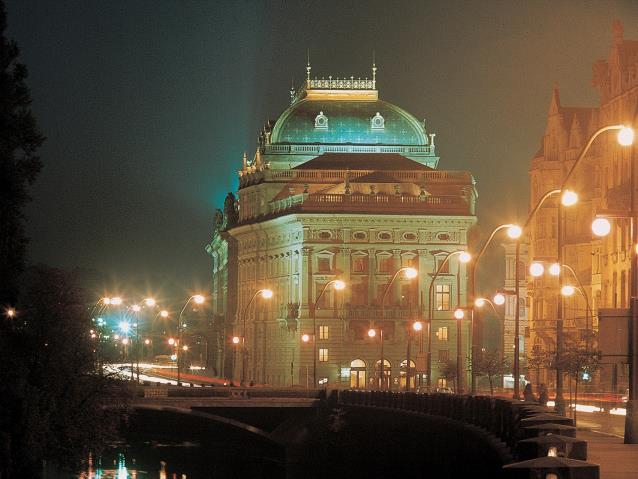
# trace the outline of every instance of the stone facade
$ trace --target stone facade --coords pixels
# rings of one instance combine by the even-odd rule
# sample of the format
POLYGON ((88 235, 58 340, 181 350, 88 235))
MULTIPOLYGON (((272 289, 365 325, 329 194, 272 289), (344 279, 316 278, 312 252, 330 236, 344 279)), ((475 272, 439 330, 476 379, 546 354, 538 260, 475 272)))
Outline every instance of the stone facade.
MULTIPOLYGON (((425 319, 430 281, 435 269, 449 252, 467 249, 468 230, 475 224, 476 191, 473 177, 467 172, 438 170, 433 136, 411 114, 379 99, 373 80, 325 84, 308 76, 303 88, 291 94, 292 104, 275 122, 267 122, 260 136, 259 146, 251 161, 244 156, 236 205, 223 213, 206 251, 213 257, 213 297, 220 342, 218 370, 237 381, 245 370, 245 381, 282 387, 298 386, 313 387, 313 355, 316 340, 317 386, 370 388, 380 371, 381 350, 379 336, 371 340, 367 329, 383 325, 386 384, 393 388, 405 386, 408 340, 411 344, 412 386, 425 384, 424 349, 427 345, 427 326, 422 333, 410 333, 413 321, 425 319), (399 275, 388 292, 381 315, 381 297, 397 269, 410 266, 419 271, 417 278, 410 280, 399 275), (347 284, 341 292, 329 287, 317 305, 317 297, 325 284, 338 278, 347 284), (257 298, 247 307, 255 292, 263 288, 274 290, 272 299, 257 298), (317 329, 313 333, 312 310, 315 308, 317 329), (242 339, 238 346, 230 342, 233 335, 242 339), (312 338, 307 342, 301 341, 304 334, 312 338), (228 213, 237 215, 227 222, 228 213)), ((439 378, 439 366, 456 357, 456 324, 452 314, 456 306, 466 306, 468 272, 454 254, 447 269, 436 279, 432 366, 434 386, 439 378)), ((469 320, 463 327, 463 357, 469 356, 469 320)))
MULTIPOLYGON (((629 216, 630 204, 631 163, 637 160, 636 148, 620 147, 613 132, 598 137, 586 156, 578 166, 568 187, 579 194, 579 202, 574 206, 564 208, 563 241, 563 263, 572 268, 577 278, 567 268, 563 271, 565 283, 582 284, 583 293, 562 300, 565 334, 585 337, 588 331, 598 332, 598 311, 602 308, 625 308, 629 307, 631 246, 630 217, 613 219, 611 235, 602 239, 593 236, 590 227, 595 216, 609 210, 624 211, 629 216)), ((530 170, 530 208, 534 206, 547 191, 559 187, 590 136, 602 126, 623 124, 636 126, 638 118, 638 42, 624 39, 622 24, 615 22, 613 29, 613 39, 608 60, 598 60, 593 67, 593 84, 600 94, 600 104, 596 107, 566 107, 561 104, 558 88, 554 88, 550 105, 546 129, 539 150, 532 160, 530 170)), ((534 278, 527 276, 530 307, 530 352, 555 349, 558 296, 558 281, 553 277, 534 278)), ((551 200, 538 213, 530 228, 530 258, 534 260, 555 261, 557 256, 557 202, 551 200)), ((625 365, 604 366, 599 374, 600 388, 607 390, 622 390, 627 382, 627 369, 625 365)), ((540 382, 553 382, 553 370, 540 371, 540 382)))

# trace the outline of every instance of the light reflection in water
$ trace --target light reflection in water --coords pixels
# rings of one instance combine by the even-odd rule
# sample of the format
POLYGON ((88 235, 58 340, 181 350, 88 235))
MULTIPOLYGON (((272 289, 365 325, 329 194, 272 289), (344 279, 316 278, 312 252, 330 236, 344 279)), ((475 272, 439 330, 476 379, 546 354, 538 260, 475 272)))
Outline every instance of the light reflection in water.
MULTIPOLYGON (((135 459, 132 460, 131 468, 127 467, 126 462, 126 456, 121 452, 117 454, 117 459, 113 461, 114 469, 103 468, 101 458, 97 459, 97 467, 95 464, 94 456, 90 453, 87 463, 87 471, 79 474, 78 479, 151 479, 152 476, 145 472, 138 470, 135 464, 135 459)), ((166 471, 166 462, 161 460, 158 479, 168 479, 166 471)), ((181 479, 187 479, 186 475, 182 474, 181 479)))

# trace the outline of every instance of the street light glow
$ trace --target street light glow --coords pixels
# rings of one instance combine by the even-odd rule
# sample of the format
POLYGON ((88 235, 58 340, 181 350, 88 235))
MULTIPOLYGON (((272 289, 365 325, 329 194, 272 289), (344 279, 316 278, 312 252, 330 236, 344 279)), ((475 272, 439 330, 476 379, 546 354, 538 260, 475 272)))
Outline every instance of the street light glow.
POLYGON ((535 262, 530 265, 529 270, 530 274, 534 277, 539 277, 543 275, 544 271, 544 267, 542 263, 535 262))
POLYGON ((110 304, 115 305, 121 305, 123 301, 121 297, 113 297, 111 298, 110 299, 110 304))
POLYGON ((173 345, 175 344, 175 339, 173 338, 169 338, 168 340, 168 344, 172 346, 173 345))
POLYGON ((142 309, 141 308, 138 304, 136 304, 131 307, 131 308, 134 312, 138 312, 142 309))
POLYGON ((145 339, 144 343, 147 345, 149 345, 151 341, 149 340, 151 339, 145 339))
POLYGON ((374 329, 369 329, 368 334, 368 335, 370 338, 374 338, 376 335, 376 330, 374 329))
POLYGON ((309 342, 310 338, 311 337, 307 334, 303 334, 301 338, 301 340, 305 343, 309 342))
POLYGON ((550 275, 554 276, 558 276, 560 273, 560 266, 558 263, 554 263, 549 267, 549 271, 550 275))
POLYGON ((619 145, 625 146, 629 146, 633 144, 634 138, 634 130, 629 127, 623 127, 619 132, 617 137, 619 145))
POLYGON ((144 301, 145 305, 149 307, 154 307, 156 304, 156 300, 153 298, 146 298, 144 301))
POLYGON ((564 296, 572 296, 575 292, 575 287, 571 285, 564 285, 561 289, 561 294, 564 296))
POLYGON ((499 306, 504 304, 505 302, 505 295, 501 293, 497 293, 494 297, 493 300, 494 304, 499 305, 499 306))
POLYGON ((111 304, 111 298, 107 297, 103 298, 101 300, 103 304, 107 305, 111 304))
POLYGON ((185 351, 187 351, 189 349, 188 345, 183 345, 182 349, 185 351))
POLYGON ((461 253, 460 251, 459 259, 461 263, 468 263, 470 260, 471 262, 472 257, 469 252, 463 251, 461 253))
POLYGON ((261 292, 261 294, 262 298, 267 299, 269 299, 273 297, 273 291, 269 289, 263 289, 261 292))
POLYGON ((571 190, 565 190, 562 195, 561 201, 564 206, 571 206, 577 203, 578 201, 578 194, 571 190))
POLYGON ((126 322, 127 321, 123 321, 119 323, 119 328, 123 333, 127 333, 130 331, 131 327, 130 323, 126 322))
POLYGON ((485 299, 483 298, 477 298, 474 302, 475 306, 479 308, 483 307, 485 304, 485 299))
POLYGON ((405 269, 404 273, 406 278, 411 279, 416 278, 418 274, 418 273, 416 269, 411 267, 409 267, 405 269))
POLYGON ((512 225, 508 228, 507 233, 507 235, 512 239, 519 239, 522 234, 522 229, 520 226, 516 225, 512 225))
POLYGON ((126 338, 123 338, 121 342, 122 342, 123 345, 127 345, 129 341, 128 337, 124 337, 126 338))
POLYGON ((196 304, 203 304, 205 300, 204 296, 198 294, 193 296, 193 299, 196 304))
POLYGON ((611 230, 611 225, 608 219, 604 218, 596 218, 592 223, 592 231, 596 236, 603 237, 609 234, 611 230))
POLYGON ((465 314, 463 310, 461 309, 456 309, 454 312, 454 317, 458 320, 463 319, 465 314))
POLYGON ((423 325, 420 321, 416 321, 415 323, 414 321, 413 327, 414 331, 420 331, 423 329, 423 325))
POLYGON ((333 284, 334 289, 337 290, 341 290, 345 289, 346 285, 344 281, 340 280, 335 280, 333 284))
POLYGON ((16 312, 14 308, 9 308, 6 310, 6 314, 9 318, 13 318, 16 314, 16 312))
POLYGON ((172 361, 176 361, 177 357, 177 355, 176 354, 172 354, 170 357, 170 358, 172 361))
POLYGON ((160 315, 162 318, 166 318, 170 315, 169 314, 167 310, 164 310, 160 311, 160 315))
POLYGON ((240 343, 240 338, 238 336, 234 336, 232 339, 232 343, 236 345, 240 343))

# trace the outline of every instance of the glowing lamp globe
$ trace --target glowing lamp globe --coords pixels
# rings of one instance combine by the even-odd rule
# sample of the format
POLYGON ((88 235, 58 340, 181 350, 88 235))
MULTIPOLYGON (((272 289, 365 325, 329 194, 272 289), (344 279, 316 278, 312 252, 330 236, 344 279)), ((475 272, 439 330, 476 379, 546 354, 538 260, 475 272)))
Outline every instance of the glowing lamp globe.
POLYGON ((123 338, 121 342, 123 343, 121 344, 127 345, 129 341, 130 340, 126 337, 124 338, 123 338))
POLYGON ((142 309, 141 308, 140 306, 136 304, 131 307, 134 312, 138 312, 142 309))
POLYGON ((130 331, 131 327, 130 323, 122 321, 122 322, 119 323, 119 328, 122 332, 126 333, 130 331))
POLYGON ((175 344, 175 339, 173 338, 169 338, 168 340, 168 344, 172 346, 173 345, 175 344))
POLYGON ((338 290, 342 290, 344 289, 346 285, 344 281, 340 280, 335 280, 333 284, 334 289, 338 290))
POLYGON ((418 273, 416 269, 414 268, 408 267, 410 268, 406 268, 404 273, 406 278, 411 279, 416 278, 418 273))
POLYGON ((167 310, 163 310, 160 312, 160 316, 163 318, 167 318, 169 315, 168 311, 167 310))
POLYGON ((176 354, 172 354, 170 357, 170 358, 172 361, 176 361, 177 357, 177 355, 176 354))
POLYGON ((190 348, 186 345, 185 345, 181 348, 185 351, 186 351, 190 348))
POLYGON ((111 298, 107 297, 103 298, 102 299, 103 304, 107 305, 111 304, 111 298))
POLYGON ((261 292, 261 294, 262 298, 267 299, 269 299, 273 297, 273 291, 269 289, 263 289, 261 292))
POLYGON ((479 308, 482 308, 485 304, 485 299, 483 298, 477 298, 474 302, 475 306, 479 308))
POLYGON ((470 259, 472 258, 470 254, 468 252, 462 251, 459 256, 459 259, 461 263, 467 263, 472 260, 470 259))
POLYGON ((611 225, 608 219, 604 218, 596 218, 592 223, 592 230, 595 235, 601 237, 605 236, 609 234, 611 230, 611 225))
POLYGON ((544 268, 543 264, 535 262, 530 265, 529 270, 530 274, 534 277, 540 277, 544 272, 544 268))
POLYGON ((624 127, 619 131, 617 139, 619 144, 623 146, 629 146, 633 144, 634 138, 634 130, 629 127, 624 127))
POLYGON ((15 309, 11 308, 9 308, 6 310, 6 314, 9 318, 13 318, 14 317, 16 313, 15 309))
POLYGON ((569 190, 565 190, 562 195, 561 202, 564 206, 571 206, 577 203, 578 201, 578 194, 573 191, 569 190))
POLYGON ((232 343, 236 345, 240 343, 240 338, 236 336, 235 335, 232 339, 232 343))
POLYGON ((114 298, 110 298, 110 304, 115 305, 121 305, 123 301, 121 297, 112 297, 114 298))
POLYGON ((456 309, 454 312, 454 317, 459 320, 464 318, 464 311, 461 309, 456 309))
POLYGON ((414 331, 421 331, 423 327, 423 324, 421 322, 417 321, 413 324, 413 327, 414 331))
POLYGON ((305 343, 309 342, 310 338, 311 337, 307 334, 303 334, 301 338, 301 340, 305 343))
POLYGON ((512 239, 519 239, 522 234, 522 229, 520 226, 516 225, 512 225, 508 228, 507 233, 507 235, 512 239))
POLYGON ((571 296, 574 294, 575 290, 574 286, 570 285, 564 285, 561 289, 561 294, 564 296, 571 296))
POLYGON ((494 296, 493 301, 494 303, 499 306, 504 304, 505 302, 505 295, 501 294, 503 293, 498 293, 494 296))
POLYGON ((368 331, 368 335, 370 338, 374 338, 376 335, 376 331, 375 329, 371 329, 368 331))
POLYGON ((554 276, 558 276, 560 273, 560 266, 558 263, 554 263, 550 266, 549 271, 550 275, 554 276))
POLYGON ((197 304, 203 304, 205 300, 204 296, 198 294, 193 296, 193 301, 197 304))

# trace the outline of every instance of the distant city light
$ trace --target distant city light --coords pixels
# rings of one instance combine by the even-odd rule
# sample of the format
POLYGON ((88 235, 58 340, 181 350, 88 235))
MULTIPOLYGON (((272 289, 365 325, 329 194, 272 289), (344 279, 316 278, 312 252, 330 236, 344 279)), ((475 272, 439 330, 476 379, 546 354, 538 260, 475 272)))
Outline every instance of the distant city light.
POLYGON ((177 355, 176 354, 172 354, 170 357, 171 360, 174 361, 177 359, 177 355))
POLYGON ((306 343, 309 342, 310 338, 311 337, 307 334, 303 334, 301 338, 302 341, 306 343))
POLYGON ((238 336, 234 336, 232 339, 232 343, 236 345, 240 343, 240 338, 238 336))
POLYGON ((115 305, 121 305, 123 300, 122 299, 121 297, 114 297, 110 298, 110 304, 115 305))
POLYGON ((151 340, 149 339, 145 339, 144 343, 147 345, 149 345, 151 342, 151 340))
POLYGON ((204 296, 198 294, 193 296, 193 299, 196 304, 203 304, 205 300, 204 296))
POLYGON ((168 344, 170 345, 174 345, 175 343, 175 339, 173 338, 169 338, 168 340, 168 344))
POLYGON ((368 335, 370 338, 374 338, 376 335, 376 330, 374 329, 369 329, 368 334, 368 335))
POLYGON ((421 322, 417 321, 415 323, 414 321, 413 327, 414 331, 421 331, 423 327, 423 325, 421 322))
POLYGON ((126 322, 127 321, 123 321, 119 323, 119 328, 122 332, 126 334, 127 333, 130 331, 131 327, 130 323, 126 322))
POLYGON ((16 310, 13 308, 8 308, 7 307, 6 312, 7 317, 11 318, 15 317, 16 313, 16 310))
POLYGON ((164 310, 160 311, 160 315, 162 318, 166 318, 170 315, 169 314, 167 310, 164 310))
POLYGON ((140 306, 136 304, 131 307, 131 309, 135 312, 139 312, 141 310, 141 306, 140 306))
POLYGON ((146 298, 144 301, 145 305, 149 307, 154 307, 156 304, 156 300, 152 298, 146 298))
POLYGON ((121 344, 127 345, 129 341, 130 340, 126 337, 124 338, 123 338, 121 342, 123 343, 121 344))

